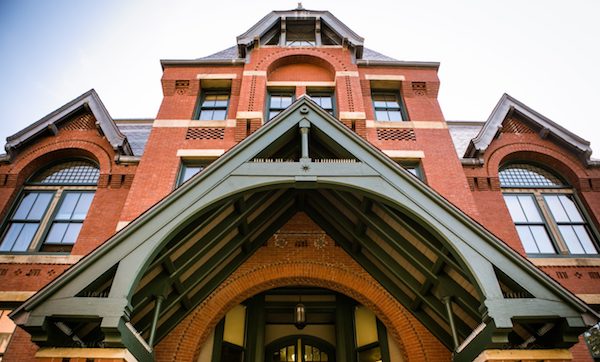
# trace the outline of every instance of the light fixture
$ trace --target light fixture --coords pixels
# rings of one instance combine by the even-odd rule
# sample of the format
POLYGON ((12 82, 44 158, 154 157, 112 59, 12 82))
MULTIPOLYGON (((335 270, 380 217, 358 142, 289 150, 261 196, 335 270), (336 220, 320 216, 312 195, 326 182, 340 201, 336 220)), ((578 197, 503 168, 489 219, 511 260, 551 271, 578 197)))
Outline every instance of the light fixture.
POLYGON ((295 325, 297 329, 303 329, 306 325, 306 314, 305 307, 301 302, 301 297, 299 297, 299 303, 295 306, 294 315, 294 325, 295 325))

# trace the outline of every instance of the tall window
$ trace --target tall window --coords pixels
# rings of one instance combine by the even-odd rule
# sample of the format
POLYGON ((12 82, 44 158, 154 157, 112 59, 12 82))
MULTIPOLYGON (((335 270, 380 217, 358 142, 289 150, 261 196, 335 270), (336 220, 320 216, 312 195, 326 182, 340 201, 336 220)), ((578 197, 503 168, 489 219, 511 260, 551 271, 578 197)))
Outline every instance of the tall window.
POLYGON ((35 175, 27 183, 21 195, 4 228, 0 245, 0 252, 65 251, 69 251, 76 240, 91 204, 99 175, 99 170, 97 166, 86 160, 77 160, 57 164, 46 169, 35 175))
POLYGON ((215 91, 213 92, 204 92, 202 93, 196 114, 195 119, 202 120, 225 120, 227 116, 227 112, 229 103, 229 91, 215 91))
POLYGON ((334 115, 334 100, 332 92, 320 91, 316 91, 314 92, 310 92, 308 93, 311 99, 320 106, 326 111, 332 115, 334 115))
POLYGON ((274 91, 269 93, 269 97, 268 118, 270 120, 276 116, 284 110, 291 105, 294 99, 294 94, 291 90, 289 91, 274 91))
POLYGON ((511 164, 502 168, 499 173, 500 183, 503 190, 505 201, 525 250, 529 254, 597 254, 598 251, 592 228, 586 220, 573 192, 566 184, 553 174, 539 167, 528 164, 511 164))
POLYGON ((373 92, 372 97, 376 121, 404 121, 405 119, 404 112, 402 108, 402 104, 398 92, 373 92))

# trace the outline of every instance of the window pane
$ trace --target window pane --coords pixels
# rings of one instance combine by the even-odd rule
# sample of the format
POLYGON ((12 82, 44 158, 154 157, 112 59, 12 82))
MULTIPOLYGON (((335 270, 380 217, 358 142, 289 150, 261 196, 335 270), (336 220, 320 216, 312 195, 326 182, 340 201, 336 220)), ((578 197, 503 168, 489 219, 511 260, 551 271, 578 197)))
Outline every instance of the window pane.
POLYGON ((570 225, 560 225, 559 229, 564 240, 571 254, 586 254, 588 249, 592 253, 596 253, 595 249, 592 244, 590 240, 586 230, 581 225, 577 234, 574 226, 570 225), (583 241, 587 247, 587 250, 584 248, 583 241))
POLYGON ((67 230, 69 224, 67 223, 54 223, 51 227, 49 232, 46 238, 45 243, 52 244, 60 244, 62 241, 67 230))
POLYGON ((78 236, 81 229, 82 225, 81 223, 70 223, 62 240, 63 245, 64 244, 74 244, 78 236))
POLYGON ((516 195, 503 195, 510 214, 512 218, 515 223, 526 222, 527 220, 516 195))
POLYGON ((518 195, 518 199, 526 218, 528 222, 538 223, 542 222, 542 218, 538 209, 535 203, 533 195, 518 195))
POLYGON ((213 111, 212 120, 225 120, 226 118, 226 110, 215 110, 213 111))
POLYGON ((376 111, 376 120, 381 121, 388 121, 390 120, 388 116, 388 112, 386 111, 376 111))
POLYGON ((569 222, 569 219, 559 199, 559 196, 555 195, 544 195, 544 199, 546 202, 556 222, 569 222))
POLYGON ((41 220, 47 209, 48 205, 52 198, 53 194, 49 193, 38 193, 38 196, 33 205, 26 220, 41 220))
POLYGON ((44 170, 44 171, 32 178, 31 183, 47 184, 96 184, 99 176, 99 170, 97 166, 88 161, 82 160, 72 161, 59 164, 44 170))
POLYGON ((38 228, 39 223, 29 223, 24 225, 12 248, 12 251, 27 251, 28 247, 29 247, 38 228))
POLYGON ((60 207, 55 219, 62 220, 70 220, 81 194, 79 193, 66 193, 63 197, 60 207))
POLYGON ((287 108, 290 104, 291 106, 292 101, 292 97, 290 96, 286 96, 281 98, 281 108, 287 108))
POLYGON ((207 95, 204 100, 202 104, 202 107, 215 107, 216 102, 216 97, 213 95, 207 95))
POLYGON ((0 246, 0 251, 11 251, 14 244, 25 224, 21 223, 12 223, 6 233, 0 246))
POLYGON ((269 114, 269 119, 273 119, 275 117, 280 113, 279 111, 275 111, 271 110, 269 114))
POLYGON ((213 112, 215 111, 208 109, 210 110, 202 110, 200 113, 199 120, 212 120, 213 118, 213 112))
POLYGON ((500 183, 502 187, 560 187, 564 185, 556 176, 545 170, 535 166, 527 164, 512 164, 502 169, 499 173, 500 183))
POLYGON ((81 193, 79 200, 72 216, 72 220, 84 220, 86 216, 93 199, 95 193, 88 192, 84 192, 86 193, 81 193))
POLYGON ((594 244, 591 239, 590 235, 587 229, 582 225, 575 225, 574 224, 573 229, 578 237, 580 242, 582 245, 585 251, 585 253, 590 254, 597 254, 597 250, 594 244))
POLYGON ((390 121, 402 121, 402 117, 400 112, 398 111, 388 111, 388 117, 390 121))
POLYGON ((565 195, 559 195, 559 199, 567 215, 571 222, 584 222, 583 218, 576 205, 573 199, 573 196, 565 195))
POLYGON ((533 236, 528 226, 521 225, 516 227, 518 233, 523 246, 526 253, 530 254, 534 254, 539 253, 539 249, 538 249, 533 236))
POLYGON ((181 184, 189 179, 196 174, 204 169, 204 166, 200 165, 183 165, 182 174, 181 180, 180 183, 181 184))
POLYGON ((22 199, 14 214, 13 219, 23 220, 26 219, 33 205, 36 200, 39 193, 27 193, 22 199))
POLYGON ((536 243, 540 253, 547 254, 555 254, 556 252, 553 246, 549 236, 544 226, 539 226, 535 225, 530 227, 531 231, 536 243))

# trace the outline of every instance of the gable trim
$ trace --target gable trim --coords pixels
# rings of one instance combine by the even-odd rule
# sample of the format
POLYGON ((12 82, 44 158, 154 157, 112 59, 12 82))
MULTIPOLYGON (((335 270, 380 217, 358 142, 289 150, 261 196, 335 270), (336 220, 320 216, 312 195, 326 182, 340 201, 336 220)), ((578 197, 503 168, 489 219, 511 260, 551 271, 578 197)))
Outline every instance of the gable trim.
POLYGON ((590 158, 592 151, 589 142, 542 115, 518 100, 505 93, 501 98, 484 124, 477 136, 470 141, 464 156, 466 158, 473 158, 480 157, 486 150, 500 130, 505 119, 511 112, 515 111, 524 116, 530 122, 541 128, 543 134, 551 134, 564 142, 582 156, 588 165, 591 163, 590 158))
POLYGON ((59 132, 58 125, 80 110, 87 110, 93 114, 100 132, 104 135, 114 150, 121 154, 128 156, 133 156, 133 153, 125 135, 121 133, 114 121, 104 106, 95 90, 93 88, 34 123, 13 135, 7 137, 7 142, 5 146, 9 159, 12 159, 20 147, 49 131, 55 134, 59 132))

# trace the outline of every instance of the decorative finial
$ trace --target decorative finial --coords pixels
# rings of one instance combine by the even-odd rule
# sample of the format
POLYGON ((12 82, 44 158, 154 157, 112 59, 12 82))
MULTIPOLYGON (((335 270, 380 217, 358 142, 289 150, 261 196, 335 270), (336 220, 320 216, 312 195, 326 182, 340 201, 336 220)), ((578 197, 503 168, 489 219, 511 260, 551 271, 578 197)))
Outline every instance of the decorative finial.
POLYGON ((304 10, 303 5, 302 7, 302 2, 298 2, 298 5, 296 9, 294 10, 304 10))

